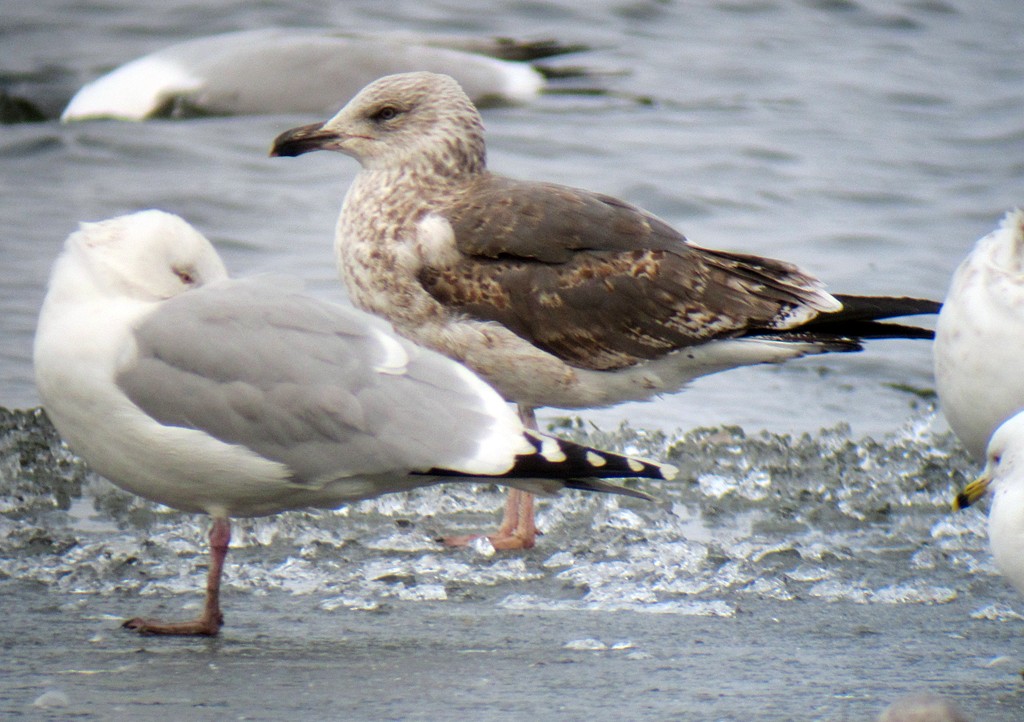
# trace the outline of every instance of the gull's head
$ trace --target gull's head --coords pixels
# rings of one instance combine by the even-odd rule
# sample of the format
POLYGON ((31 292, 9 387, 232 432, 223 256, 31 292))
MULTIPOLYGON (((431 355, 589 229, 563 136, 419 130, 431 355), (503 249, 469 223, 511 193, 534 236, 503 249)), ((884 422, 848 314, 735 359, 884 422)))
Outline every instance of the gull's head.
POLYGON ((208 240, 180 217, 159 210, 147 210, 102 221, 82 224, 67 240, 59 269, 71 264, 76 272, 86 274, 94 288, 104 294, 150 301, 166 299, 186 291, 227 277, 227 273, 222 261, 208 240))
POLYGON ((953 503, 954 510, 959 510, 972 505, 989 491, 996 493, 1018 487, 1024 488, 1024 411, 1012 417, 997 428, 989 442, 986 454, 986 464, 981 474, 959 493, 953 503))
POLYGON ((428 170, 444 175, 454 172, 476 172, 485 167, 485 149, 482 121, 476 108, 457 82, 451 76, 426 72, 415 72, 385 76, 366 86, 332 118, 324 123, 301 126, 282 133, 274 141, 270 154, 274 156, 295 156, 316 150, 332 150, 353 156, 367 169, 407 166, 425 162, 428 170))

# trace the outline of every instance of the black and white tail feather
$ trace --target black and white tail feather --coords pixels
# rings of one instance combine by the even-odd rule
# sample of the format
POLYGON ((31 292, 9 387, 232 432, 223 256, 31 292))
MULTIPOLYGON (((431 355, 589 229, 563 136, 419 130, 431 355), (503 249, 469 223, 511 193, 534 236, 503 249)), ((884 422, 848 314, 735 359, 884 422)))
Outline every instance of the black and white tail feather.
POLYGON ((466 473, 436 468, 426 474, 457 478, 488 480, 508 480, 509 484, 536 493, 553 493, 562 488, 623 495, 649 500, 654 498, 643 492, 603 481, 608 479, 640 478, 673 480, 678 470, 673 466, 644 459, 600 450, 557 437, 526 429, 524 435, 534 449, 533 453, 518 454, 513 465, 506 473, 489 476, 470 475, 466 473))

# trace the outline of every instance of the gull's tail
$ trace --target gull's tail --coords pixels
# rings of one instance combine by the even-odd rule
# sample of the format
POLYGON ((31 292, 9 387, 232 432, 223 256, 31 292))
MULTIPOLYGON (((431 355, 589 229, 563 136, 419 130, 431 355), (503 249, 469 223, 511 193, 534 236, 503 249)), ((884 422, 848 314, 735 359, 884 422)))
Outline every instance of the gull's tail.
POLYGON ((937 314, 941 309, 941 303, 932 300, 906 297, 836 295, 835 298, 843 304, 842 310, 820 314, 799 326, 786 330, 767 329, 755 331, 748 335, 787 340, 825 343, 833 351, 857 351, 862 349, 861 341, 872 339, 934 339, 933 329, 904 324, 887 322, 888 319, 919 315, 937 314))
POLYGON ((531 453, 517 455, 513 468, 502 474, 490 476, 469 475, 444 469, 431 469, 427 474, 456 478, 506 480, 512 485, 531 491, 551 493, 561 488, 570 488, 596 492, 620 494, 650 500, 652 496, 639 491, 603 481, 605 479, 640 478, 671 480, 675 478, 677 470, 674 466, 636 457, 600 450, 557 437, 528 430, 523 433, 535 450, 531 453))

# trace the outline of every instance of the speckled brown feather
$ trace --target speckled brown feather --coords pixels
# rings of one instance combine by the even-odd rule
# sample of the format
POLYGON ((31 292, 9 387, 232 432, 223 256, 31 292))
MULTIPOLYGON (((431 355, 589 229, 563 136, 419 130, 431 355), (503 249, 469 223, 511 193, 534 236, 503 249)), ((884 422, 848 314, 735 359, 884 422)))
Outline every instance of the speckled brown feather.
POLYGON ((425 265, 418 278, 428 292, 442 304, 479 319, 497 321, 530 342, 580 368, 607 370, 622 368, 712 339, 741 336, 751 329, 776 329, 795 307, 819 304, 820 284, 788 263, 697 248, 657 217, 607 196, 551 184, 520 182, 489 174, 480 174, 442 211, 454 231, 456 248, 462 253, 458 262, 443 266, 425 265))

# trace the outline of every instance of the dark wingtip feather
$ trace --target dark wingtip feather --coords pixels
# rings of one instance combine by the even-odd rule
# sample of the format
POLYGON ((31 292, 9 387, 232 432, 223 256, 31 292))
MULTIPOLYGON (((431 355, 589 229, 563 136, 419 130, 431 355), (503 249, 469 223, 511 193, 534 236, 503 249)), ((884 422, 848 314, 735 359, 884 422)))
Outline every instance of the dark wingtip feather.
POLYGON ((750 335, 788 340, 821 343, 830 351, 862 351, 861 341, 869 339, 909 339, 934 340, 934 330, 905 324, 884 322, 888 319, 909 316, 935 314, 941 310, 941 303, 927 299, 906 297, 834 295, 844 305, 841 310, 831 313, 822 313, 800 326, 790 330, 759 330, 750 335))
POLYGON ((850 320, 877 320, 909 316, 938 314, 942 306, 941 302, 925 299, 911 297, 865 296, 834 294, 835 298, 843 304, 843 310, 835 314, 828 314, 818 317, 817 321, 828 322, 828 315, 838 315, 850 320))
POLYGON ((526 62, 568 54, 583 52, 591 49, 591 46, 581 43, 567 43, 554 39, 548 38, 532 40, 522 40, 506 37, 499 37, 493 39, 488 48, 480 44, 477 48, 479 52, 504 60, 526 62))
MULTIPOLYGON (((677 470, 674 466, 630 456, 596 449, 564 439, 526 429, 523 434, 534 448, 532 453, 518 455, 512 468, 503 474, 484 477, 475 475, 471 478, 556 480, 565 487, 595 492, 620 494, 648 500, 653 498, 646 493, 602 481, 604 479, 643 478, 670 480, 675 478, 677 470)), ((458 478, 467 478, 471 476, 462 472, 435 468, 425 474, 458 478)))
POLYGON ((623 478, 648 478, 670 480, 676 476, 677 470, 672 466, 630 456, 599 450, 557 437, 528 430, 524 433, 535 449, 535 453, 517 456, 515 465, 505 476, 512 478, 528 478, 532 477, 569 479, 592 478, 600 479, 623 478))

